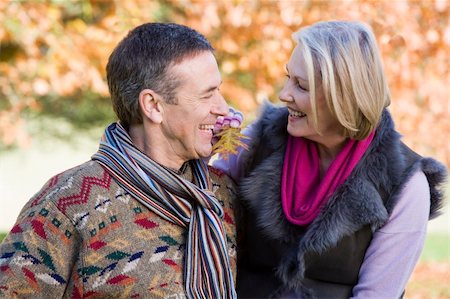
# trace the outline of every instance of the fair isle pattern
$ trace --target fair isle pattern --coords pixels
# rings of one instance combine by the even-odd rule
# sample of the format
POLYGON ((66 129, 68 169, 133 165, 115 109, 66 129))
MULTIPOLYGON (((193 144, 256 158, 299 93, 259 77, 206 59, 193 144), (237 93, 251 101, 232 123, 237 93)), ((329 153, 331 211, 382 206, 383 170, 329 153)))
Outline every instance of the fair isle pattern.
POLYGON ((93 177, 87 177, 83 178, 81 189, 79 194, 72 195, 64 198, 61 198, 58 202, 58 209, 64 213, 67 207, 74 204, 82 204, 86 202, 90 193, 92 186, 95 185, 101 186, 107 189, 110 187, 111 178, 108 173, 104 172, 104 176, 100 179, 93 177))
MULTIPOLYGON (((116 182, 98 163, 92 161, 58 175, 50 180, 22 210, 15 225, 0 246, 0 297, 11 298, 164 298, 186 298, 184 272, 187 230, 162 218, 139 202, 116 182)), ((236 270, 236 238, 232 203, 229 199, 234 193, 233 182, 219 172, 212 171, 211 175, 216 191, 215 195, 224 212, 223 225, 226 233, 228 254, 232 271, 236 270)))
POLYGON ((67 281, 59 271, 60 265, 59 263, 63 261, 62 253, 54 246, 54 242, 47 242, 51 240, 65 244, 71 243, 72 231, 62 227, 58 216, 51 212, 49 207, 45 206, 38 209, 29 211, 22 221, 14 226, 9 235, 14 240, 9 247, 12 250, 1 251, 0 258, 0 275, 14 275, 13 269, 18 268, 23 276, 27 285, 19 287, 19 282, 13 282, 12 285, 0 285, 7 292, 9 288, 13 288, 17 285, 17 290, 14 294, 20 297, 30 295, 40 291, 40 283, 56 287, 65 285, 67 281), (41 271, 32 271, 37 267, 41 271))
POLYGON ((193 182, 188 181, 177 174, 173 171, 162 166, 152 160, 135 147, 126 130, 118 123, 113 123, 105 131, 98 151, 92 158, 102 164, 124 189, 135 196, 135 198, 154 212, 174 223, 188 229, 184 270, 186 292, 189 298, 236 298, 232 274, 230 269, 224 229, 222 224, 223 210, 218 201, 211 193, 212 189, 207 166, 202 160, 194 160, 188 161, 193 171, 193 182))
POLYGON ((33 206, 37 205, 50 188, 51 188, 56 185, 56 184, 58 181, 58 175, 52 177, 49 182, 47 187, 37 196, 36 197, 32 203, 32 207, 33 206))

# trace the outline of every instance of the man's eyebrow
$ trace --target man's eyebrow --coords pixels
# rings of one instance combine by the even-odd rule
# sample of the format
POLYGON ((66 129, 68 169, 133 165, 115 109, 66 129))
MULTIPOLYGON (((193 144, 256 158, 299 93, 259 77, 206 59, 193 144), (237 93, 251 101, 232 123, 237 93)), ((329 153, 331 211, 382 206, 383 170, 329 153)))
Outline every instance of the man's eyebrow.
POLYGON ((208 89, 203 92, 203 93, 207 93, 212 92, 217 89, 218 89, 218 87, 222 84, 222 80, 218 86, 212 86, 208 88, 208 89))
POLYGON ((211 87, 204 91, 204 93, 206 93, 213 92, 216 88, 217 90, 217 87, 211 87))

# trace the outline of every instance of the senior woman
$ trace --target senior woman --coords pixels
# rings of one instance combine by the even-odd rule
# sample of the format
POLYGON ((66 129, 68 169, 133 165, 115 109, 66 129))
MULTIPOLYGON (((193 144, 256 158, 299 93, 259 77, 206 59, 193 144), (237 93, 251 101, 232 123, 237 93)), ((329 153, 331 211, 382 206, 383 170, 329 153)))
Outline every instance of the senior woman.
POLYGON ((297 44, 286 67, 287 80, 278 97, 288 107, 277 107, 266 104, 259 119, 243 132, 251 137, 248 151, 240 149, 237 155, 215 161, 214 165, 233 176, 240 186, 240 194, 246 214, 239 246, 238 291, 240 297, 355 298, 398 298, 403 296, 406 284, 420 255, 425 240, 427 221, 437 215, 443 199, 442 186, 447 176, 445 167, 434 159, 420 157, 402 142, 386 107, 390 104, 390 96, 378 48, 370 27, 358 22, 331 21, 317 23, 292 34, 297 44))

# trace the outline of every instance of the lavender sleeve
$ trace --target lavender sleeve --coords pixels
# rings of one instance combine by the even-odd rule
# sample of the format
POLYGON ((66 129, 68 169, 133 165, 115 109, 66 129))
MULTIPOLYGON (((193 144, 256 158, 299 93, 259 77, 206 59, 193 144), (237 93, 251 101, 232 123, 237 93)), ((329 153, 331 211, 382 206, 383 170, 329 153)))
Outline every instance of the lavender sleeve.
MULTIPOLYGON (((242 171, 241 167, 242 163, 242 153, 246 150, 239 146, 236 154, 229 155, 228 159, 225 159, 219 154, 216 159, 212 158, 210 162, 212 166, 223 171, 227 174, 233 179, 238 182, 242 175, 241 171, 242 171)), ((242 141, 248 145, 251 141, 251 139, 255 136, 256 132, 253 128, 253 124, 250 124, 249 126, 243 129, 241 133, 246 136, 250 137, 249 139, 245 139, 242 141)))
POLYGON ((402 191, 399 200, 386 224, 374 233, 372 241, 366 253, 359 275, 358 283, 353 289, 353 298, 400 298, 419 258, 425 241, 430 205, 430 194, 427 179, 422 171, 417 171, 409 180, 402 191))

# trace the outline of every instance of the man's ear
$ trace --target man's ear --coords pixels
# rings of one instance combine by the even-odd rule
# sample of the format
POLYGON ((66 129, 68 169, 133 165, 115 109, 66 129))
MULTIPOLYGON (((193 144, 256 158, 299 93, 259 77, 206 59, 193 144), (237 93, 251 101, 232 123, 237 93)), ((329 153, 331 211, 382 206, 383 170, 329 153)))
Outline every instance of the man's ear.
POLYGON ((161 104, 162 98, 157 93, 150 89, 145 89, 140 92, 139 97, 139 104, 144 117, 148 118, 151 121, 158 124, 162 122, 163 118, 163 107, 161 104))

